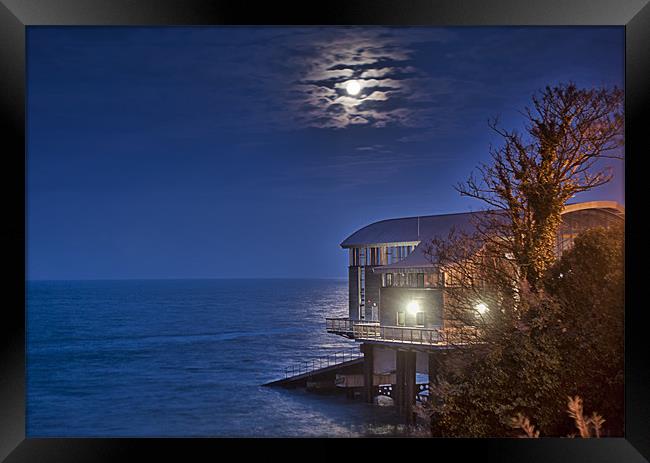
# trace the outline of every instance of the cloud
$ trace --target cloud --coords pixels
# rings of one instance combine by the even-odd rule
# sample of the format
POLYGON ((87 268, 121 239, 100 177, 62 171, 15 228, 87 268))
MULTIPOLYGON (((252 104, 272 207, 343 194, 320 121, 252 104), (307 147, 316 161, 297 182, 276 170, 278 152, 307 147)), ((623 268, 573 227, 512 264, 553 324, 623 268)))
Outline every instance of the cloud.
MULTIPOLYGON (((201 109, 212 107, 215 117, 195 119, 189 112, 174 120, 173 124, 185 123, 191 131, 197 126, 254 131, 297 130, 307 128, 385 127, 391 125, 411 127, 426 127, 435 107, 420 104, 435 101, 431 93, 438 94, 443 87, 418 67, 416 50, 421 43, 442 43, 451 39, 455 34, 445 29, 429 28, 327 27, 319 28, 283 28, 244 27, 217 29, 177 29, 154 33, 144 30, 129 31, 104 46, 104 53, 114 53, 114 61, 120 62, 123 46, 141 50, 145 71, 124 76, 156 105, 176 98, 183 102, 194 93, 201 109), (353 79, 363 87, 357 96, 348 95, 344 84, 353 79), (157 89, 150 84, 159 76, 165 76, 166 85, 157 89), (171 54, 175 59, 163 59, 171 54)), ((96 53, 96 44, 74 43, 75 56, 96 53)))
POLYGON ((292 57, 290 78, 286 82, 287 86, 299 90, 285 96, 286 110, 292 113, 292 127, 343 128, 356 125, 365 125, 371 127, 385 127, 389 125, 419 127, 428 125, 427 115, 434 108, 414 107, 412 101, 427 101, 425 88, 432 88, 429 76, 417 68, 414 56, 414 44, 423 41, 441 42, 449 39, 449 34, 441 30, 420 31, 373 28, 342 28, 338 29, 327 29, 301 36, 299 41, 285 43, 292 57), (359 95, 349 95, 345 89, 350 80, 355 80, 362 86, 359 95))
POLYGON ((358 151, 369 151, 383 153, 392 153, 392 150, 389 149, 384 146, 386 145, 380 144, 372 144, 374 145, 370 145, 360 146, 355 149, 358 151))

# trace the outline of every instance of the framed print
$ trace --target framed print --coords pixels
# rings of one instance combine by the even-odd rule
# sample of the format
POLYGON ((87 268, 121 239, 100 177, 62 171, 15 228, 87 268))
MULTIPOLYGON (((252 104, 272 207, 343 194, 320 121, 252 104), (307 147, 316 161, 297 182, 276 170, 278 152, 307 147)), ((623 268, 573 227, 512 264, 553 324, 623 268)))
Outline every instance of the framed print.
POLYGON ((196 451, 218 456, 229 445, 304 445, 331 450, 327 437, 365 454, 383 455, 387 444, 452 455, 478 450, 500 461, 646 461, 650 453, 640 256, 637 239, 643 205, 640 159, 644 144, 642 117, 648 110, 650 8, 645 0, 549 2, 414 1, 410 3, 351 1, 299 6, 276 2, 253 6, 224 1, 2 1, 0 37, 4 155, 5 240, 9 265, 4 281, 1 417, 0 456, 8 462, 139 459, 154 452, 181 457, 196 451))

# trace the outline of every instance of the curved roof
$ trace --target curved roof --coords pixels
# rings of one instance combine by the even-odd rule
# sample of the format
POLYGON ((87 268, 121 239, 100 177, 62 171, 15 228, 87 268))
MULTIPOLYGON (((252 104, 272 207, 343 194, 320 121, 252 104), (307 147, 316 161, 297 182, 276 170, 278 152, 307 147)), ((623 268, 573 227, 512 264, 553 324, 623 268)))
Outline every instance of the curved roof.
MULTIPOLYGON (((358 230, 344 240, 341 244, 342 248, 404 244, 417 244, 424 239, 429 239, 435 236, 447 236, 452 227, 460 231, 464 230, 468 231, 472 226, 472 217, 488 213, 486 211, 459 213, 390 219, 379 221, 366 226, 358 230)), ((622 216, 625 212, 624 207, 614 201, 591 201, 565 205, 563 214, 589 209, 601 209, 622 216)))
POLYGON ((562 214, 565 214, 584 210, 593 209, 597 209, 606 211, 614 214, 620 217, 624 216, 625 212, 625 208, 621 205, 614 201, 591 201, 589 202, 585 202, 569 204, 565 205, 562 214))
POLYGON ((341 244, 343 248, 367 246, 374 246, 399 243, 408 244, 417 244, 424 239, 428 239, 437 236, 447 236, 452 227, 458 230, 467 230, 472 227, 472 216, 486 213, 482 212, 474 212, 401 218, 384 220, 371 224, 360 229, 344 240, 341 244))
MULTIPOLYGON (((344 248, 370 246, 406 244, 417 245, 413 252, 401 261, 375 268, 374 271, 379 273, 399 269, 423 269, 432 267, 432 264, 425 254, 425 246, 420 244, 430 241, 434 237, 445 238, 453 228, 459 231, 471 232, 475 223, 473 219, 480 215, 487 214, 487 211, 474 212, 391 219, 376 222, 360 229, 344 240, 340 246, 344 248)), ((584 210, 595 209, 607 211, 620 217, 624 216, 625 211, 623 206, 613 201, 592 201, 566 205, 562 213, 567 214, 584 210)))

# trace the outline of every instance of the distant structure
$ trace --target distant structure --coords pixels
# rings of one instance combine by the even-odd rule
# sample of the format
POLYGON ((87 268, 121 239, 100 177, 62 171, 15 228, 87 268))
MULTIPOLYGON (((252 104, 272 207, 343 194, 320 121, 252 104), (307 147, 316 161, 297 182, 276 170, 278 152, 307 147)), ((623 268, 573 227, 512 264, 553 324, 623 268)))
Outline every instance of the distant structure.
MULTIPOLYGON (((429 374, 436 369, 436 352, 450 348, 444 335, 449 323, 445 316, 443 289, 448 283, 444 269, 440 269, 425 256, 424 249, 433 237, 445 238, 452 229, 471 232, 473 225, 472 216, 483 212, 475 212, 382 220, 364 227, 352 234, 341 243, 342 248, 349 250, 349 317, 326 320, 326 328, 329 332, 359 341, 364 356, 363 383, 365 399, 371 402, 378 393, 378 382, 391 378, 391 396, 408 421, 412 419, 412 407, 419 391, 416 382, 416 373, 429 374)), ((558 254, 569 248, 578 233, 597 226, 607 226, 624 221, 624 208, 612 200, 571 204, 565 207, 557 240, 558 254)))

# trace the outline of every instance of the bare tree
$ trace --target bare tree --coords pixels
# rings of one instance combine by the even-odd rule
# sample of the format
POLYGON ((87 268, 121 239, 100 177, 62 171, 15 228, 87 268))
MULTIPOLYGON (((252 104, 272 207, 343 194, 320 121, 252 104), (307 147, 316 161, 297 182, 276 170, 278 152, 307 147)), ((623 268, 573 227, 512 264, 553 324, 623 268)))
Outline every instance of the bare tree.
POLYGON ((444 358, 439 371, 440 381, 431 381, 431 395, 440 399, 430 403, 433 435, 488 435, 503 428, 505 411, 519 409, 532 414, 543 429, 551 429, 558 414, 557 400, 544 404, 541 399, 561 397, 565 388, 563 368, 567 351, 563 342, 573 342, 562 318, 562 301, 546 290, 544 277, 556 259, 556 239, 564 206, 574 195, 607 183, 612 177, 610 170, 600 168, 597 160, 617 157, 623 142, 623 92, 618 89, 579 89, 570 84, 546 88, 533 96, 531 107, 522 112, 525 122, 523 132, 501 129, 495 119, 489 125, 504 141, 500 147, 490 149, 491 163, 478 166, 478 172, 456 187, 461 194, 481 200, 490 210, 474 214, 472 231, 452 231, 448 236, 432 239, 425 252, 442 273, 445 331, 454 334, 448 340, 458 348, 444 358))
POLYGON ((496 119, 488 124, 503 140, 502 147, 490 148, 491 164, 481 164, 478 168, 478 175, 472 174, 466 182, 459 184, 456 188, 462 195, 477 198, 497 213, 482 218, 477 229, 484 238, 514 257, 522 275, 534 290, 539 279, 555 259, 554 246, 556 233, 561 221, 561 212, 566 202, 576 194, 607 183, 613 177, 608 169, 597 169, 596 161, 603 158, 619 157, 617 149, 623 145, 623 92, 619 89, 579 89, 573 84, 546 87, 532 98, 533 105, 522 112, 526 122, 524 133, 500 128, 496 119))

